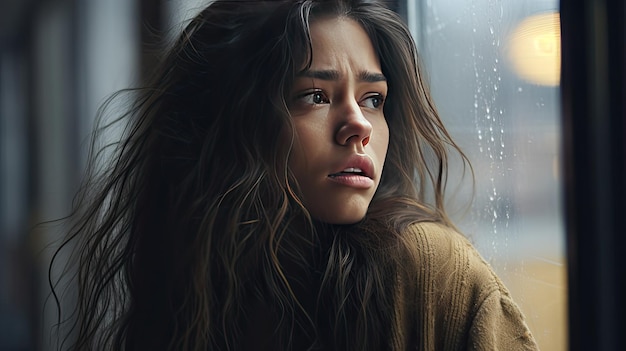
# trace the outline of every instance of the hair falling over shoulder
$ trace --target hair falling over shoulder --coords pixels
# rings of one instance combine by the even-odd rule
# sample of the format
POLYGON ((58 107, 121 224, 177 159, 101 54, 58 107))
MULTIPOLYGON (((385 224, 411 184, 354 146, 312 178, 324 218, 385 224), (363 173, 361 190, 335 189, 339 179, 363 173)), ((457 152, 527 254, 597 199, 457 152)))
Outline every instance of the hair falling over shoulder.
POLYGON ((385 349, 388 320, 394 319, 394 276, 399 274, 399 262, 411 254, 403 251, 402 233, 409 224, 420 221, 437 221, 450 224, 443 207, 449 149, 463 155, 442 125, 419 71, 416 49, 408 31, 398 16, 378 2, 361 0, 241 1, 214 1, 188 24, 146 87, 128 92, 133 100, 126 113, 112 125, 124 125, 122 139, 102 149, 94 146, 111 125, 103 127, 96 135, 87 178, 77 198, 71 220, 72 228, 59 252, 68 250, 72 252, 71 287, 76 293, 76 306, 61 317, 65 337, 58 347, 64 349, 107 349, 237 350, 252 347, 244 341, 265 343, 275 349, 385 349), (318 223, 309 217, 287 163, 295 136, 285 98, 298 71, 311 60, 309 24, 319 16, 346 16, 360 23, 371 38, 390 88, 384 111, 391 134, 384 174, 365 220, 354 226, 334 226, 318 223))

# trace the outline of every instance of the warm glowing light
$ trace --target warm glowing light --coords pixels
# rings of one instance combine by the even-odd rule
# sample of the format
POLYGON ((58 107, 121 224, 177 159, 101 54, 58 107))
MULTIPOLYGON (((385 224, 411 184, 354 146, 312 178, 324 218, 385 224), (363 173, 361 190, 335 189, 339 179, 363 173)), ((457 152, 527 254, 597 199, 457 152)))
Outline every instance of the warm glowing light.
POLYGON ((559 13, 544 13, 529 17, 520 23, 509 38, 508 57, 512 65, 515 72, 523 79, 536 84, 550 86, 557 86, 560 82, 561 45, 560 22, 559 13))

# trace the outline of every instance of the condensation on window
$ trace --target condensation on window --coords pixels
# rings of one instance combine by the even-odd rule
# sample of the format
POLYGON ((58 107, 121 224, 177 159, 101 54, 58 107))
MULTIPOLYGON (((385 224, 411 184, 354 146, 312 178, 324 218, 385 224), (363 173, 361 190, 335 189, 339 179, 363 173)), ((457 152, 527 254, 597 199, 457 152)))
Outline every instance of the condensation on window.
MULTIPOLYGON (((560 42, 558 0, 497 1, 493 0, 427 0, 409 8, 408 21, 412 26, 438 109, 453 136, 469 157, 475 171, 475 188, 470 181, 457 179, 462 185, 449 199, 453 217, 461 229, 474 243, 504 281, 526 315, 530 327, 543 350, 566 350, 566 302, 567 292, 560 173, 560 97, 559 82, 560 42), (461 204, 468 194, 472 200, 468 211, 461 204)), ((463 174, 460 168, 456 174, 463 174)))

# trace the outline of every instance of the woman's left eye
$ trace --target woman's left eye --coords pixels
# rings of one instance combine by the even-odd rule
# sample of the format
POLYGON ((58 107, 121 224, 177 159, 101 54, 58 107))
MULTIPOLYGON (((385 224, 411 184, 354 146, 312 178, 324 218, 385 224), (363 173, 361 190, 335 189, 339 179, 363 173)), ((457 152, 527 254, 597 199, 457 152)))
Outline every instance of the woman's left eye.
POLYGON ((362 106, 374 109, 378 109, 381 108, 384 103, 384 98, 382 94, 376 94, 366 97, 363 101, 362 106))

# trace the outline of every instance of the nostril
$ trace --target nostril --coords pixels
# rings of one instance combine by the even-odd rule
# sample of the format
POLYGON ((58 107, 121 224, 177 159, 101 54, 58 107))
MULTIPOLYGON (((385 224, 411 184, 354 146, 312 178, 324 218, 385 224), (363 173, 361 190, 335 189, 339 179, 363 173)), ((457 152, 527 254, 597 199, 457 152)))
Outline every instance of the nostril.
POLYGON ((358 140, 362 140, 361 141, 362 146, 366 146, 369 142, 370 140, 370 136, 365 137, 363 138, 359 135, 355 134, 347 138, 343 144, 341 145, 347 146, 351 144, 352 143, 358 143, 358 140))
POLYGON ((342 145, 346 146, 350 144, 352 142, 354 142, 353 138, 357 138, 360 136, 356 135, 353 135, 351 136, 346 139, 344 144, 342 145))

